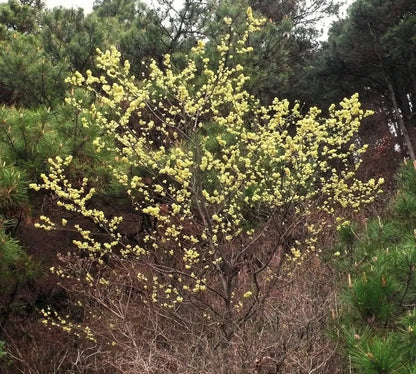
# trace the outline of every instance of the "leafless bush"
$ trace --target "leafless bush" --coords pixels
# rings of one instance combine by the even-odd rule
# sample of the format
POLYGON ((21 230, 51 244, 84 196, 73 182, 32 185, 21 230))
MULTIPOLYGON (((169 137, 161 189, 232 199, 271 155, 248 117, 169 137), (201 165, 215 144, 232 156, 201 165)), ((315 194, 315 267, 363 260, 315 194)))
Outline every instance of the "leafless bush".
MULTIPOLYGON (((342 373, 342 362, 336 351, 336 344, 327 338, 327 323, 335 306, 332 272, 317 257, 313 257, 294 270, 292 277, 281 281, 275 288, 263 310, 244 325, 229 342, 224 341, 217 326, 195 314, 192 324, 188 315, 186 321, 177 313, 169 313, 156 305, 144 303, 139 290, 129 289, 124 272, 124 291, 119 294, 118 303, 113 292, 111 305, 104 291, 89 295, 89 300, 96 300, 85 306, 87 323, 96 331, 101 331, 99 338, 101 345, 95 346, 96 351, 91 350, 83 352, 72 363, 74 368, 82 361, 85 367, 94 366, 97 374, 106 372, 129 374, 141 373, 164 374, 170 373, 193 374, 223 374, 316 373, 342 373)), ((122 288, 120 283, 113 280, 112 284, 117 284, 122 288)))

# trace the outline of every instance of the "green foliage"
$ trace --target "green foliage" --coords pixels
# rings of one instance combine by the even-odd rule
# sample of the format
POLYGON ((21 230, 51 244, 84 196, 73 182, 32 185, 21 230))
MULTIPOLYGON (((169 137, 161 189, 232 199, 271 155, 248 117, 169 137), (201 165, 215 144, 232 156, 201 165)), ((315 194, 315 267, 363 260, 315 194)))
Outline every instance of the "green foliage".
POLYGON ((393 306, 389 302, 391 297, 396 290, 390 279, 386 279, 383 275, 373 274, 368 275, 364 272, 362 276, 354 281, 352 292, 352 303, 359 313, 362 319, 366 321, 370 321, 375 319, 378 323, 384 323, 390 319, 394 310, 393 306))
MULTIPOLYGON (((416 309, 412 309, 407 312, 398 322, 398 330, 397 334, 399 338, 398 341, 398 347, 408 362, 415 362, 416 358, 416 309)), ((412 369, 416 371, 416 366, 412 369)))
POLYGON ((6 342, 4 341, 0 341, 0 360, 1 360, 7 357, 8 355, 7 351, 5 350, 6 344, 6 342))
POLYGON ((345 246, 349 252, 357 241, 357 225, 351 224, 347 225, 344 225, 340 227, 339 232, 339 241, 341 246, 345 246))
POLYGON ((15 209, 24 206, 28 203, 27 188, 27 182, 23 173, 13 166, 7 165, 4 161, 0 166, 0 212, 15 209))
POLYGON ((6 234, 2 231, 0 234, 0 255, 1 261, 0 265, 4 288, 3 289, 7 295, 6 286, 7 282, 9 282, 14 279, 22 276, 22 270, 27 264, 27 258, 24 252, 17 241, 6 234))
POLYGON ((403 358, 400 351, 397 348, 396 341, 393 337, 381 338, 376 336, 364 341, 360 341, 356 346, 349 351, 353 365, 361 372, 371 374, 386 374, 395 373, 402 368, 403 362, 403 358))
POLYGON ((50 111, 43 108, 35 109, 13 109, 5 107, 0 107, 0 140, 1 148, 0 155, 6 162, 15 164, 28 173, 33 178, 45 171, 45 165, 44 160, 57 154, 63 148, 61 142, 65 142, 66 138, 59 139, 57 133, 56 124, 50 123, 56 121, 56 117, 50 111))
POLYGON ((0 279, 2 286, 2 291, 0 299, 0 328, 3 329, 9 321, 10 315, 20 307, 17 297, 22 286, 32 281, 38 277, 41 271, 40 266, 29 257, 24 249, 23 250, 18 241, 4 232, 7 226, 3 226, 3 222, 0 220, 0 279))
POLYGON ((411 195, 416 195, 416 173, 414 165, 411 163, 405 163, 407 164, 403 165, 400 171, 398 180, 399 184, 398 184, 401 193, 405 193, 411 195))
POLYGON ((395 210, 397 215, 404 220, 408 220, 409 223, 416 223, 416 197, 411 195, 403 194, 401 194, 398 198, 395 205, 395 210))
POLYGON ((122 23, 129 24, 133 22, 138 13, 138 9, 144 5, 141 1, 133 0, 95 0, 93 9, 95 13, 101 18, 111 18, 118 19, 118 21, 122 23))
POLYGON ((13 233, 16 226, 19 223, 15 213, 23 209, 28 203, 27 188, 27 182, 23 173, 15 167, 2 162, 0 166, 0 281, 2 286, 2 290, 0 300, 0 328, 4 328, 11 314, 16 306, 16 300, 17 294, 22 284, 32 280, 36 272, 36 267, 19 244, 17 240, 12 237, 10 233, 13 233))
POLYGON ((52 63, 43 50, 40 38, 32 34, 21 34, 16 32, 10 35, 7 40, 0 43, 0 84, 10 92, 9 104, 17 103, 29 107, 44 105, 50 107, 62 100, 65 90, 63 80, 67 73, 65 64, 59 63, 52 63))
POLYGON ((142 11, 138 12, 130 27, 120 34, 120 47, 124 58, 130 61, 132 67, 132 71, 139 76, 144 72, 144 62, 153 59, 160 62, 162 57, 169 49, 170 36, 166 33, 161 24, 162 21, 156 12, 144 8, 142 11))
POLYGON ((416 370, 414 362, 416 352, 414 331, 415 323, 415 314, 414 301, 416 297, 416 241, 414 227, 415 222, 412 209, 416 193, 415 185, 416 173, 413 165, 404 165, 399 178, 401 189, 393 204, 389 219, 383 221, 379 218, 368 222, 364 230, 342 230, 343 244, 351 250, 352 232, 357 233, 352 252, 345 259, 350 265, 343 265, 350 280, 349 285, 343 290, 343 312, 339 321, 349 333, 341 335, 354 366, 359 372, 372 373, 410 373, 416 370), (364 331, 361 335, 353 331, 364 331))
POLYGON ((8 2, 0 5, 0 34, 7 35, 7 33, 16 31, 22 33, 35 33, 38 29, 38 18, 44 4, 39 0, 32 1, 28 2, 26 1, 8 0, 8 2))
POLYGON ((106 16, 112 23, 120 25, 118 31, 120 51, 124 59, 128 60, 131 65, 131 71, 139 77, 148 71, 146 66, 152 58, 161 66, 163 55, 167 53, 171 54, 174 61, 183 63, 186 55, 196 43, 200 36, 205 35, 205 25, 214 7, 212 2, 205 3, 193 0, 183 1, 182 8, 177 8, 178 4, 174 5, 171 1, 163 0, 159 1, 157 7, 152 7, 143 2, 133 0, 121 2, 112 0, 99 2, 95 8, 98 16, 106 16))
POLYGON ((74 9, 56 8, 43 14, 41 35, 43 48, 48 58, 56 64, 64 63, 67 64, 67 71, 73 72, 77 71, 84 72, 89 69, 94 69, 94 57, 96 52, 96 48, 104 48, 105 44, 109 42, 111 30, 106 30, 102 27, 100 19, 94 14, 85 16, 82 9, 74 9))
POLYGON ((399 184, 400 190, 397 197, 393 208, 397 218, 411 229, 416 225, 416 217, 415 213, 416 205, 416 173, 413 164, 409 163, 409 164, 403 166, 400 172, 399 180, 399 184))
MULTIPOLYGON (((42 107, 31 109, 0 107, 0 158, 8 164, 12 163, 26 174, 31 182, 37 180, 41 174, 46 172, 48 167, 45 161, 58 155, 74 155, 74 162, 71 175, 73 179, 79 178, 78 170, 82 168, 84 175, 95 175, 90 179, 95 185, 100 186, 99 191, 104 191, 110 181, 106 164, 111 160, 111 153, 105 150, 98 154, 94 151, 93 140, 98 136, 98 130, 96 126, 83 127, 79 115, 75 115, 70 107, 62 105, 52 110, 42 107)), ((81 98, 80 92, 73 93, 77 98, 81 98)))

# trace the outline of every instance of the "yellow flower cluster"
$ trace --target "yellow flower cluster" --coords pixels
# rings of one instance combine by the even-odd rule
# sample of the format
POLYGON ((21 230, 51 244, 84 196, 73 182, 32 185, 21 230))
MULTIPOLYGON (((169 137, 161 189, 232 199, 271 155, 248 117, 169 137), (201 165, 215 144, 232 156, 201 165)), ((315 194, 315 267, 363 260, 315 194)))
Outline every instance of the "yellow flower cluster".
POLYGON ((56 312, 57 311, 52 311, 50 307, 45 308, 47 309, 42 309, 39 313, 43 316, 42 323, 47 326, 52 326, 61 328, 65 332, 74 334, 76 336, 85 338, 95 343, 97 342, 96 337, 88 326, 83 326, 80 324, 75 324, 69 321, 69 315, 63 317, 56 312))

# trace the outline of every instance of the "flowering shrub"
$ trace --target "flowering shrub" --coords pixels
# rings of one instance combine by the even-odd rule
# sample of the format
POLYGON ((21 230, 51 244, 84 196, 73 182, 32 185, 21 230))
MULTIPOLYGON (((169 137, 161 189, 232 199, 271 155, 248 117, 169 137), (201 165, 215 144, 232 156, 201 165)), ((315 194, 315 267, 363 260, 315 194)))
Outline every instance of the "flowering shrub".
MULTIPOLYGON (((364 148, 355 139, 361 119, 369 114, 361 109, 357 94, 343 101, 339 108, 331 105, 328 118, 322 118, 320 110, 314 107, 302 116, 299 104, 291 106, 288 101, 275 99, 270 106, 264 106, 244 88, 248 78, 238 56, 254 53, 248 36, 259 29, 264 21, 254 18, 249 8, 245 33, 236 42, 233 35, 225 35, 217 46, 218 62, 208 58, 208 47, 202 40, 192 49, 184 69, 177 70, 167 54, 161 67, 152 61, 149 75, 140 80, 131 75, 128 60, 121 64, 121 54, 114 48, 105 52, 98 51, 97 64, 103 72, 101 76, 74 74, 67 82, 89 91, 96 99, 92 105, 70 96, 66 101, 82 112, 83 126, 98 126, 103 132, 94 141, 97 153, 110 150, 118 153, 110 170, 125 190, 136 212, 150 222, 135 241, 123 234, 123 215, 110 217, 102 210, 93 208, 91 202, 94 192, 86 178, 76 186, 67 179, 65 172, 72 157, 51 159, 49 175, 42 175, 43 183, 31 187, 53 191, 57 198, 57 203, 68 211, 80 213, 106 233, 106 240, 100 239, 89 229, 74 224, 81 237, 73 242, 82 252, 91 254, 88 259, 64 261, 62 266, 53 269, 58 275, 75 280, 84 294, 94 297, 111 288, 114 292, 101 299, 101 304, 110 309, 115 306, 110 300, 124 291, 114 285, 116 263, 129 264, 128 284, 140 292, 141 302, 161 309, 185 320, 199 315, 207 324, 222 328, 226 341, 259 310, 275 284, 285 274, 282 263, 298 263, 306 254, 317 252, 318 235, 327 228, 329 215, 335 225, 341 225, 345 219, 338 212, 359 209, 361 205, 372 202, 381 185, 381 180, 360 181, 354 177, 364 148)), ((48 230, 72 224, 65 219, 58 224, 46 216, 40 226, 48 230)), ((94 332, 88 328, 87 334, 92 340, 94 332)), ((232 29, 232 19, 224 20, 232 29)))

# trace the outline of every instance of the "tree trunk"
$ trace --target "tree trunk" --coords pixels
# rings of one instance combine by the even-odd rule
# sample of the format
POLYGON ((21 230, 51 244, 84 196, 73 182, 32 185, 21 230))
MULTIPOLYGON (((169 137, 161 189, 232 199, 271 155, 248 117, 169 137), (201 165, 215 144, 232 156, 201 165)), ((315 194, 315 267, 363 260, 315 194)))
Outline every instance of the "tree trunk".
POLYGON ((367 21, 368 28, 373 39, 374 47, 377 57, 379 61, 381 70, 388 89, 389 95, 393 105, 394 114, 397 122, 405 140, 409 155, 412 161, 416 160, 414 148, 407 128, 404 122, 403 115, 400 110, 397 101, 396 95, 390 75, 386 72, 385 65, 378 38, 377 37, 373 30, 371 23, 367 21))
POLYGON ((394 113, 400 130, 402 133, 408 150, 409 156, 412 161, 415 161, 416 159, 414 148, 407 128, 404 121, 403 116, 399 108, 394 90, 393 86, 390 80, 385 73, 385 78, 389 93, 393 106, 394 113))

